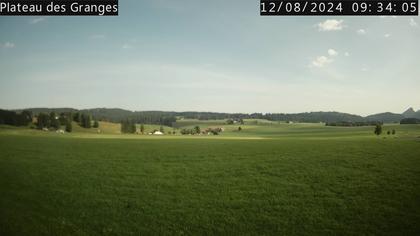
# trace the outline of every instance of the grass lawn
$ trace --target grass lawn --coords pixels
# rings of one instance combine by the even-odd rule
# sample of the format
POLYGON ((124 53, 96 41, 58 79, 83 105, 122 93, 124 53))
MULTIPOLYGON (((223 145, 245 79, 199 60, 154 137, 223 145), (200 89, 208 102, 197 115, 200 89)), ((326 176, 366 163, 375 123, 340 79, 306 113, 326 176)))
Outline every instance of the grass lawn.
POLYGON ((353 128, 327 127, 316 124, 278 124, 257 126, 259 125, 243 125, 243 131, 237 133, 233 128, 218 137, 193 137, 171 136, 157 137, 133 135, 78 133, 66 135, 22 129, 0 127, 0 235, 210 235, 420 235, 420 126, 387 125, 384 130, 396 128, 397 135, 374 137, 371 127, 353 128))

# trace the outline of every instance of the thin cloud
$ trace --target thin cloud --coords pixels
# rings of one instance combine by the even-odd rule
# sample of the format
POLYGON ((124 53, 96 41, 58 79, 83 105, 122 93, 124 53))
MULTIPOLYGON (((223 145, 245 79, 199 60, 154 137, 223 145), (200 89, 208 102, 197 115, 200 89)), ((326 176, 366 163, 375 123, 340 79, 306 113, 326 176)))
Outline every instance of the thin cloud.
POLYGON ((330 19, 323 22, 320 22, 317 26, 319 31, 338 31, 343 29, 344 27, 343 22, 345 21, 343 20, 332 20, 330 19))
POLYGON ((344 54, 346 57, 350 56, 350 53, 349 52, 345 52, 344 54))
POLYGON ((368 32, 364 29, 359 29, 358 31, 357 29, 357 34, 362 35, 364 35, 368 32))
POLYGON ((132 46, 128 44, 124 44, 122 47, 122 49, 131 49, 132 47, 132 46))
POLYGON ((325 56, 321 56, 317 57, 313 62, 312 60, 311 66, 317 67, 320 68, 324 67, 329 64, 333 62, 333 60, 325 56))
POLYGON ((43 21, 45 21, 46 17, 38 17, 40 18, 35 18, 29 21, 31 22, 28 23, 33 24, 37 24, 43 21))
POLYGON ((410 18, 410 20, 409 25, 413 27, 417 27, 418 25, 416 21, 412 18, 410 18))
POLYGON ((329 56, 337 56, 338 54, 338 52, 337 51, 333 49, 329 49, 328 52, 329 56))
POLYGON ((334 62, 334 61, 333 57, 335 57, 339 54, 336 50, 332 49, 328 49, 327 54, 328 52, 328 56, 324 56, 324 55, 316 57, 315 60, 313 60, 309 66, 310 67, 314 67, 321 68, 326 66, 334 62))
POLYGON ((386 38, 392 37, 391 36, 391 34, 388 33, 383 36, 386 38))
POLYGON ((10 49, 15 47, 15 44, 10 42, 6 42, 3 44, 0 43, 0 48, 10 49))

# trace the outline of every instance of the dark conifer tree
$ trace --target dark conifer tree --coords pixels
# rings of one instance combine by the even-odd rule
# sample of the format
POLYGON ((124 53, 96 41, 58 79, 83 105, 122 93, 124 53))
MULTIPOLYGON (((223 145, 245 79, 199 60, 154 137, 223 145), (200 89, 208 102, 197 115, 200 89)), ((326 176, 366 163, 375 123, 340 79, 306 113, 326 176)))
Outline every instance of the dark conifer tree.
POLYGON ((55 112, 51 112, 50 115, 50 127, 56 129, 60 129, 60 123, 58 117, 57 117, 55 112))
POLYGON ((196 134, 200 134, 201 130, 199 126, 195 126, 194 129, 194 133, 196 134))
POLYGON ((91 116, 90 115, 86 115, 85 124, 85 128, 91 128, 92 124, 91 126, 91 116))
POLYGON ((382 126, 383 125, 377 124, 375 127, 374 133, 378 136, 382 133, 382 126))
POLYGON ((69 118, 66 123, 65 128, 66 132, 72 132, 72 122, 69 118))
POLYGON ((40 113, 39 115, 38 113, 37 122, 37 128, 40 129, 46 128, 50 126, 50 116, 44 113, 40 113))
POLYGON ((81 115, 78 111, 77 113, 73 114, 73 121, 78 122, 76 123, 81 123, 82 122, 81 119, 81 115))

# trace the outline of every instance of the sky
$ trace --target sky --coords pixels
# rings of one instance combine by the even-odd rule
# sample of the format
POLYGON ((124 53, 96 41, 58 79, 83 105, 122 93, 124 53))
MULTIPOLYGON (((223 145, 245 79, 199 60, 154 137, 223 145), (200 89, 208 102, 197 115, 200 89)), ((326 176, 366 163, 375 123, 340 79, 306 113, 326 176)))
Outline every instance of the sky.
POLYGON ((410 107, 420 110, 420 17, 412 17, 318 17, 300 17, 259 16, 259 0, 219 0, 207 1, 185 0, 156 0, 150 1, 120 0, 119 16, 55 17, 0 17, 0 109, 18 109, 36 107, 56 107, 91 108, 102 107, 141 110, 288 113, 319 111, 336 111, 365 115, 388 111, 400 113, 410 107))

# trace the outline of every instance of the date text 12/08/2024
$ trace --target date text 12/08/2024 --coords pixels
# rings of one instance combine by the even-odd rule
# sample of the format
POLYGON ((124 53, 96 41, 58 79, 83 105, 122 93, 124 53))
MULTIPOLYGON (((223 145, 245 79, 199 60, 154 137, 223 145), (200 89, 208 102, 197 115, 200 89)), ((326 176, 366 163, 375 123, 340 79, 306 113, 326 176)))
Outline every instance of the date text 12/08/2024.
POLYGON ((260 0, 260 16, 275 15, 418 15, 418 0, 379 0, 373 1, 371 0, 367 1, 353 0, 333 1, 305 0, 307 1, 295 0, 282 1, 270 0, 260 0))

